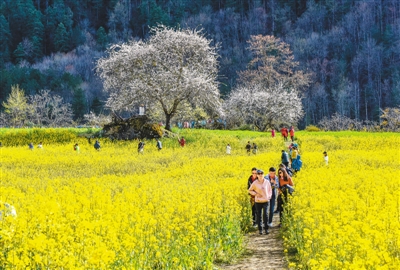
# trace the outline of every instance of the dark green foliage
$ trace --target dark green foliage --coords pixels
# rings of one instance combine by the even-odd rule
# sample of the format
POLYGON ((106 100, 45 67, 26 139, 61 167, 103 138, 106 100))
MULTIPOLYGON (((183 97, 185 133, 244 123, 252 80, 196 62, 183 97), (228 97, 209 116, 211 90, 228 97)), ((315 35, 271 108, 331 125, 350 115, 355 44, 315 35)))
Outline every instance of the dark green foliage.
POLYGON ((90 107, 90 111, 96 114, 96 115, 100 114, 103 108, 103 104, 102 103, 98 97, 95 97, 92 102, 91 106, 90 107))
POLYGON ((86 108, 86 98, 84 92, 81 88, 79 88, 74 91, 74 94, 72 102, 72 108, 74 115, 74 120, 81 119, 83 119, 84 114, 86 114, 87 113, 86 108))

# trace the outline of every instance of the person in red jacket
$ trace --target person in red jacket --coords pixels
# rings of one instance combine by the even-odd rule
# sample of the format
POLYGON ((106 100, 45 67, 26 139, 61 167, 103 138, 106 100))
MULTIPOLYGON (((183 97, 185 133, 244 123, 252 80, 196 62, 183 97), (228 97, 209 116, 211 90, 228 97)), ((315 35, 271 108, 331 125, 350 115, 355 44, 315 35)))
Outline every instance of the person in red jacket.
POLYGON ((284 141, 287 141, 288 133, 288 131, 286 127, 282 127, 281 129, 281 133, 284 138, 284 141))
POLYGON ((294 142, 294 132, 295 134, 294 128, 295 127, 291 126, 289 132, 291 139, 292 142, 294 142))
POLYGON ((183 136, 180 140, 178 140, 179 143, 181 147, 184 147, 186 143, 185 139, 184 138, 183 136))

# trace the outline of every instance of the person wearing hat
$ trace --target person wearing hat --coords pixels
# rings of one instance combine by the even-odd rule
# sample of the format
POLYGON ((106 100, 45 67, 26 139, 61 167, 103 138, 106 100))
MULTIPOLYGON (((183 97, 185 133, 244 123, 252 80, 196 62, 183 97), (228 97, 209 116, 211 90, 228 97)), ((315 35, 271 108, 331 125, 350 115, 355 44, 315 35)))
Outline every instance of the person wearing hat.
POLYGON ((262 215, 264 222, 264 226, 265 234, 269 234, 269 227, 267 223, 268 222, 267 217, 267 213, 269 204, 272 194, 271 184, 268 180, 264 178, 264 171, 258 168, 257 173, 257 180, 253 182, 248 190, 249 194, 255 196, 255 205, 256 211, 257 225, 259 230, 259 234, 262 235, 261 216, 262 215))

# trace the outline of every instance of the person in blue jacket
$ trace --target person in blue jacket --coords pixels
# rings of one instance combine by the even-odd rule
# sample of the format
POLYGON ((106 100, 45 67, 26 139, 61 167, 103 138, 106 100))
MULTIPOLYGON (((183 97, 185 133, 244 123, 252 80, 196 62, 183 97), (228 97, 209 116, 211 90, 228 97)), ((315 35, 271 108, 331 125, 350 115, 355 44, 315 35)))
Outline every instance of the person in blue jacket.
POLYGON ((296 172, 300 171, 300 170, 302 166, 302 162, 300 158, 301 158, 300 155, 297 155, 296 159, 293 160, 291 165, 292 169, 296 172))

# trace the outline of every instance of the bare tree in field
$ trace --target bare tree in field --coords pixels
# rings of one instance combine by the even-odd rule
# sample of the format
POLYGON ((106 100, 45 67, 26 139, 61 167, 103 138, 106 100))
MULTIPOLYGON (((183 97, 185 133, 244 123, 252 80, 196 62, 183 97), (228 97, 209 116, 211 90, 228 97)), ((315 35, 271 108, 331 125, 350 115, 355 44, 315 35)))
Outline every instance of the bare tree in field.
POLYGON ((278 84, 282 84, 283 88, 289 91, 299 91, 308 86, 310 82, 310 75, 298 69, 299 63, 295 61, 292 51, 290 49, 288 44, 273 36, 266 36, 259 35, 255 36, 251 36, 249 43, 249 49, 252 55, 252 59, 249 64, 248 69, 239 73, 239 81, 242 83, 263 84, 266 88, 273 87, 278 84))
POLYGON ((232 90, 231 94, 225 105, 225 110, 227 114, 227 118, 240 117, 245 123, 255 125, 258 129, 263 131, 267 128, 280 123, 296 123, 303 115, 302 105, 300 95, 301 89, 309 85, 309 75, 297 70, 298 63, 294 59, 292 52, 287 44, 272 36, 259 36, 251 36, 249 49, 251 50, 253 58, 250 62, 248 70, 244 71, 240 73, 240 82, 239 86, 232 90))
POLYGON ((63 98, 57 95, 51 95, 49 90, 41 90, 40 93, 29 97, 29 101, 31 108, 29 115, 30 121, 36 125, 41 126, 43 125, 53 127, 63 126, 71 124, 72 120, 73 113, 71 107, 71 105, 63 102, 63 98))
POLYGON ((156 106, 164 112, 166 124, 166 129, 171 130, 171 120, 176 114, 182 104, 187 103, 194 107, 198 106, 215 109, 220 107, 220 98, 217 79, 218 66, 216 48, 210 45, 211 41, 207 39, 197 30, 189 30, 173 29, 163 26, 159 26, 152 29, 150 38, 146 41, 133 41, 120 45, 114 45, 108 51, 108 56, 99 60, 97 64, 97 73, 103 81, 105 90, 109 92, 110 96, 107 101, 107 105, 114 111, 132 110, 136 104, 151 104, 150 108, 156 106))
POLYGON ((266 89, 264 85, 258 84, 254 85, 248 84, 250 85, 242 85, 238 87, 232 92, 224 106, 228 122, 235 122, 229 120, 232 119, 240 120, 248 124, 252 124, 262 131, 266 130, 267 127, 271 127, 280 123, 296 123, 303 115, 301 98, 292 92, 289 92, 283 89, 283 84, 279 84, 266 89))

